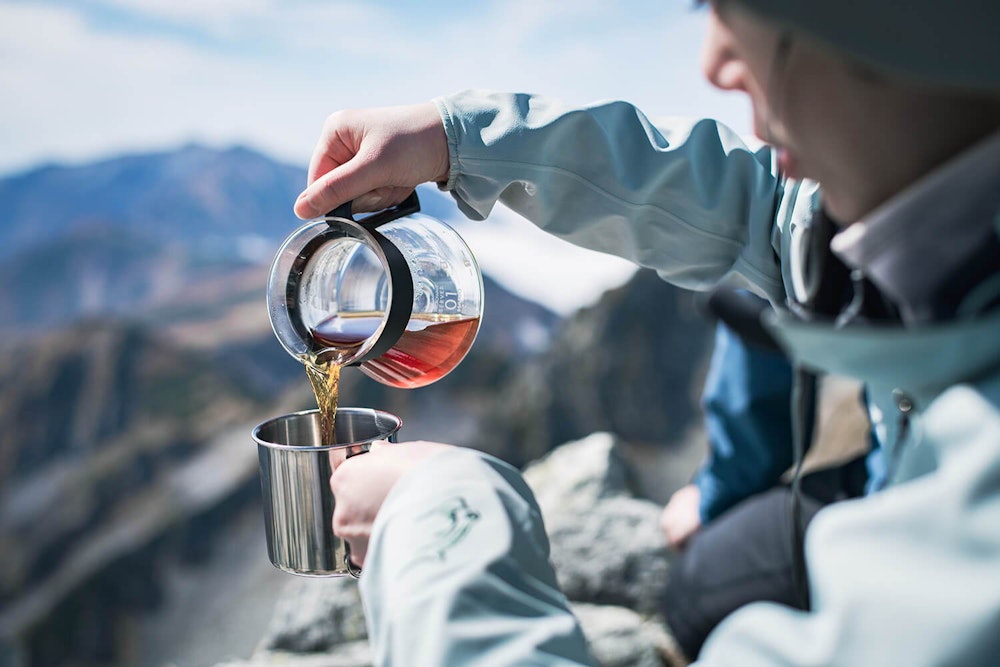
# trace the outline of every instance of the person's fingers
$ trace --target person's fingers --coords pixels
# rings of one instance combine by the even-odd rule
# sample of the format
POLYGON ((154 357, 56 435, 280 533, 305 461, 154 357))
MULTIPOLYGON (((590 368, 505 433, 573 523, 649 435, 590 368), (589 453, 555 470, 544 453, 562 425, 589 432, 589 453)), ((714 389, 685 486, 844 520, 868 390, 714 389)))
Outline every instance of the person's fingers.
POLYGON ((307 174, 307 186, 311 184, 318 178, 332 169, 350 160, 357 152, 361 142, 362 131, 358 119, 354 118, 351 113, 346 111, 337 111, 330 115, 325 121, 320 137, 313 151, 307 174))
POLYGON ((663 524, 664 533, 666 538, 667 546, 672 549, 675 549, 678 539, 676 530, 672 521, 665 521, 663 524))
POLYGON ((339 466, 348 458, 347 448, 343 447, 337 447, 328 451, 328 456, 332 471, 336 471, 339 466))
POLYGON ((684 508, 671 507, 669 504, 661 516, 661 527, 666 538, 667 546, 674 551, 683 551, 692 538, 700 530, 700 522, 684 514, 684 508))
POLYGON ((683 531, 678 524, 678 514, 676 504, 673 497, 666 506, 660 516, 660 524, 666 539, 667 545, 671 550, 678 550, 683 540, 683 531))
POLYGON ((359 568, 363 568, 367 553, 368 539, 359 537, 354 539, 345 539, 349 550, 350 561, 359 568))
POLYGON ((393 444, 386 440, 374 440, 371 444, 369 452, 375 452, 385 447, 390 446, 393 444))
POLYGON ((332 532, 346 543, 350 554, 350 559, 357 567, 363 567, 369 540, 369 534, 363 530, 358 530, 356 526, 345 518, 347 513, 335 508, 331 526, 332 532))
POLYGON ((349 478, 345 471, 355 465, 348 459, 335 469, 330 477, 329 482, 335 501, 332 527, 335 534, 343 538, 355 537, 358 533, 352 530, 352 522, 349 518, 356 509, 351 505, 356 499, 352 493, 349 478))
POLYGON ((667 536, 667 547, 676 552, 682 551, 687 540, 688 536, 682 532, 672 531, 667 536))
POLYGON ((679 549, 685 540, 687 533, 686 527, 682 523, 676 522, 672 522, 668 535, 668 545, 675 549, 679 549))
POLYGON ((324 135, 317 144, 311 157, 307 173, 307 179, 306 186, 311 185, 317 178, 343 163, 345 160, 335 160, 330 151, 330 139, 324 135))
POLYGON ((380 172, 369 159, 359 155, 325 173, 308 186, 295 202, 294 211, 298 217, 305 219, 324 215, 341 204, 355 199, 386 185, 378 180, 380 172))

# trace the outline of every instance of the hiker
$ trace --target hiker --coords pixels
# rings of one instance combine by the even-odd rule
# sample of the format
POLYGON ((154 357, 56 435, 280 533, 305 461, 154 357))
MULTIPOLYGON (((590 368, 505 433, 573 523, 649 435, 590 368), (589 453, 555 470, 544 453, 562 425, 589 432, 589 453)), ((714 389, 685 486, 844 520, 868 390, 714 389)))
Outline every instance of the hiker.
MULTIPOLYGON (((768 326, 803 376, 811 369, 861 379, 885 466, 878 495, 828 506, 813 519, 805 545, 810 610, 768 602, 745 605, 714 630, 699 656, 699 665, 986 665, 1000 653, 1000 370, 1000 40, 994 39, 1000 6, 983 0, 896 3, 772 0, 730 0, 711 3, 703 66, 710 83, 751 97, 755 132, 770 145, 752 152, 731 132, 709 120, 661 133, 633 107, 620 101, 572 109, 541 97, 469 91, 411 107, 334 114, 325 128, 295 211, 306 218, 353 199, 358 210, 389 206, 420 182, 439 182, 470 218, 482 219, 499 200, 550 232, 580 245, 624 256, 683 287, 706 290, 721 282, 749 288, 776 307, 768 326)), ((585 641, 547 562, 547 544, 538 508, 516 470, 482 453, 437 443, 380 446, 339 466, 330 480, 339 501, 333 530, 347 539, 364 570, 361 585, 377 664, 591 664, 585 641)), ((797 401, 796 439, 801 446, 803 401, 797 401)))
MULTIPOLYGON (((791 411, 794 380, 793 366, 760 320, 771 309, 766 301, 745 290, 718 288, 699 301, 706 316, 716 321, 715 342, 702 394, 702 401, 708 451, 692 482, 672 494, 660 517, 668 546, 676 552, 660 607, 675 640, 686 656, 696 657, 710 632, 730 613, 748 603, 768 600, 805 609, 809 603, 797 568, 800 551, 791 523, 795 511, 799 515, 803 532, 817 512, 830 503, 864 495, 869 469, 881 470, 881 449, 868 447, 864 438, 839 444, 852 450, 821 465, 812 465, 808 473, 790 480, 788 472, 796 470, 791 411)), ((819 377, 805 379, 809 396, 801 456, 808 454, 813 438, 819 377)))

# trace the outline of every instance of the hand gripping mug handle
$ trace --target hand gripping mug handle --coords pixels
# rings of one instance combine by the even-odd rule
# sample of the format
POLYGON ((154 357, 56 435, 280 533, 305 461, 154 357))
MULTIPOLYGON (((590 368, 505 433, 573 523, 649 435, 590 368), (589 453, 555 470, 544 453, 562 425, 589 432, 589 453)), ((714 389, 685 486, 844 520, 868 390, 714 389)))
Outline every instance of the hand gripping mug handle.
MULTIPOLYGON (((350 547, 348 543, 344 540, 344 556, 346 568, 349 575, 356 579, 360 578, 362 568, 354 563, 351 558, 350 547)), ((348 459, 361 454, 367 453, 370 449, 371 445, 367 444, 356 450, 348 450, 346 457, 348 459)))
POLYGON ((360 578, 362 568, 356 565, 352 560, 349 546, 345 541, 344 545, 345 561, 348 574, 352 577, 356 579, 360 578))

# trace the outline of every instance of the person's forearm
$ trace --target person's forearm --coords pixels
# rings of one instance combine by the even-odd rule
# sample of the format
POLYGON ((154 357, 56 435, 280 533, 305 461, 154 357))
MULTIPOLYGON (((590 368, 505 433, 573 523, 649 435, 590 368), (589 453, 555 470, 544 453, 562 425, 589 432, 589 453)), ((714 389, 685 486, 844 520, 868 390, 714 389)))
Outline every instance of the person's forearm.
POLYGON ((548 543, 538 506, 517 471, 495 459, 473 451, 456 449, 430 458, 408 473, 390 493, 376 520, 360 585, 377 665, 581 665, 593 664, 578 624, 558 586, 548 558, 548 543))
POLYGON ((771 241, 778 180, 771 172, 769 151, 751 152, 732 131, 711 120, 656 129, 637 108, 622 102, 609 102, 578 109, 568 109, 548 99, 534 96, 471 91, 437 99, 448 136, 451 160, 449 187, 467 216, 482 219, 499 200, 546 230, 579 245, 621 256, 658 271, 670 281, 688 288, 706 289, 733 271, 770 297, 782 298, 780 275, 771 241))

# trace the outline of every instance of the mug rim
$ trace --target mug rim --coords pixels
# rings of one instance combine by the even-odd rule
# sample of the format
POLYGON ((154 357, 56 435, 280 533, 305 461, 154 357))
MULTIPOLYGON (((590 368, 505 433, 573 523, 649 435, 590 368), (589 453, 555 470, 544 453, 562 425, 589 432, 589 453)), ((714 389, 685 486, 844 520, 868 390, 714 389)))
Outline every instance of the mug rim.
POLYGON ((351 407, 337 408, 337 414, 363 412, 385 417, 394 421, 396 427, 379 437, 334 444, 330 445, 292 445, 272 442, 262 439, 259 435, 263 429, 280 420, 296 417, 320 414, 318 409, 305 410, 284 414, 267 419, 254 427, 251 434, 253 439, 258 446, 287 451, 328 451, 343 448, 369 444, 373 441, 390 438, 399 431, 403 423, 402 417, 389 412, 373 408, 351 407))

